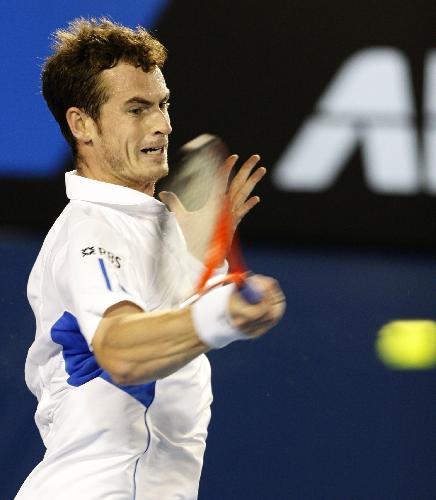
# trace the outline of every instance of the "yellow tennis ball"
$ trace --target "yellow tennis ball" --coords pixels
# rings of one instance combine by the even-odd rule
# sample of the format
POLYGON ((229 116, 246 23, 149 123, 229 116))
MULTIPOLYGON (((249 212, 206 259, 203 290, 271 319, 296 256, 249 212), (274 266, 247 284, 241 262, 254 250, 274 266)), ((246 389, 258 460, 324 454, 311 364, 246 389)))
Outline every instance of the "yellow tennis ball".
POLYGON ((398 320, 386 324, 379 332, 375 345, 378 356, 383 363, 389 367, 395 369, 427 369, 436 367, 436 322, 428 320, 398 320))

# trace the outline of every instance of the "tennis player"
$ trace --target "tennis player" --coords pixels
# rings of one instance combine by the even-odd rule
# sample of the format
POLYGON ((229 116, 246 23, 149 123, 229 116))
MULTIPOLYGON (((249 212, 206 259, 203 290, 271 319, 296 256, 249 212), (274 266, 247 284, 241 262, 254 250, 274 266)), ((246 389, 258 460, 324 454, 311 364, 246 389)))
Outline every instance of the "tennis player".
MULTIPOLYGON (((259 304, 247 305, 233 285, 222 286, 205 294, 191 306, 179 307, 203 268, 200 260, 189 252, 189 236, 185 237, 176 221, 178 201, 170 194, 166 200, 175 206, 176 215, 169 214, 164 204, 154 198, 155 183, 168 173, 167 150, 171 127, 168 113, 169 93, 161 71, 166 55, 164 47, 143 28, 132 30, 109 21, 79 19, 55 34, 54 54, 46 61, 42 74, 43 94, 73 152, 77 169, 66 174, 66 192, 70 201, 49 232, 29 278, 28 295, 36 320, 36 338, 29 351, 25 371, 27 385, 39 400, 35 418, 46 448, 45 456, 24 482, 16 498, 20 500, 189 500, 197 498, 211 404, 210 367, 204 352, 223 347, 233 341, 261 336, 275 325, 283 315, 285 299, 277 283, 269 277, 254 276, 254 284, 263 296, 259 304), (168 219, 171 244, 157 250, 161 217, 168 219), (156 267, 163 252, 172 280, 161 283, 156 267)), ((246 161, 232 183, 235 225, 259 200, 250 193, 265 171, 255 167, 259 159, 256 155, 246 161)), ((226 168, 231 168, 237 158, 229 157, 226 168)))

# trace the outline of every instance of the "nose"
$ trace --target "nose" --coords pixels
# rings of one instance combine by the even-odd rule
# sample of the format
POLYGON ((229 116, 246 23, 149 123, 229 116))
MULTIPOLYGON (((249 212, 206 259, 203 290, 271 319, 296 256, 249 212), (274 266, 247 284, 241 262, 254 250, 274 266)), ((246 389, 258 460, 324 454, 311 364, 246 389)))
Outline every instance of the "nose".
POLYGON ((170 118, 167 110, 159 109, 154 113, 153 133, 156 134, 169 135, 172 131, 171 123, 170 122, 170 118))

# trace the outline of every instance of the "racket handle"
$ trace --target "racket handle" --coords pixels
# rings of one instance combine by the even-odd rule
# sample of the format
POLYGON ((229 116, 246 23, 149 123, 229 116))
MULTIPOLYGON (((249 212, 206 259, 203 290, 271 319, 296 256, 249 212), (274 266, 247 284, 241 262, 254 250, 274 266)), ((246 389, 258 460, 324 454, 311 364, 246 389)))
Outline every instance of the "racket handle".
POLYGON ((246 281, 244 281, 239 287, 239 292, 243 299, 248 303, 253 305, 259 303, 262 299, 262 294, 246 281))

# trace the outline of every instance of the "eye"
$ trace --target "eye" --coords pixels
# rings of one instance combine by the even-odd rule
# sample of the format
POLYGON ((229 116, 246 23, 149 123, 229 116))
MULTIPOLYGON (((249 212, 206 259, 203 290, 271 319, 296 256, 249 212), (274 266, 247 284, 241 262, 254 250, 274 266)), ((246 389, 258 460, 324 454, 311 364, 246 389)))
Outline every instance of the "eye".
POLYGON ((129 112, 131 114, 136 115, 136 116, 141 114, 142 110, 142 108, 132 108, 134 109, 130 109, 129 112))
POLYGON ((161 109, 166 110, 169 108, 170 104, 170 102, 168 101, 164 101, 160 103, 160 107, 161 109))

